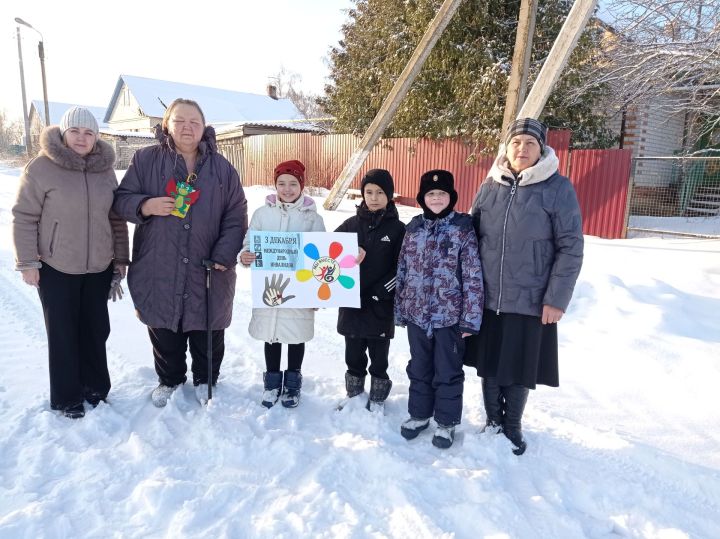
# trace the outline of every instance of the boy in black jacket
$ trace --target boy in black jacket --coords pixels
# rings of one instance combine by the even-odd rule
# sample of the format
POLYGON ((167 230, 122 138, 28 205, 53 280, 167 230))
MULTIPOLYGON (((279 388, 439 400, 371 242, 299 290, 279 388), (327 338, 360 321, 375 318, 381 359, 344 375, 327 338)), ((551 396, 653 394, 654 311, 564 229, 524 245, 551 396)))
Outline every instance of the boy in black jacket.
POLYGON ((363 393, 368 361, 367 351, 370 357, 371 386, 366 408, 371 411, 382 412, 392 385, 387 373, 390 340, 394 335, 393 303, 398 258, 406 227, 400 220, 393 199, 394 188, 393 179, 388 171, 381 169, 372 169, 364 176, 361 183, 362 203, 358 206, 356 216, 349 218, 337 228, 336 232, 354 232, 358 234, 360 277, 361 308, 340 308, 337 328, 339 333, 345 336, 345 358, 347 369, 345 376, 347 397, 352 398, 363 393))

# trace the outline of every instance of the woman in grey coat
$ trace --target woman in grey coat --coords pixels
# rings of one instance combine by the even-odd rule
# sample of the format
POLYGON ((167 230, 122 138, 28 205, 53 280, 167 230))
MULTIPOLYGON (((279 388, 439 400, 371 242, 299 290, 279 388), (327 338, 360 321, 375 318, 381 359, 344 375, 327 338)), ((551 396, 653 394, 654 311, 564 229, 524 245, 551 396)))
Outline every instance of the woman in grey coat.
POLYGON ((234 266, 247 229, 247 204, 237 171, 216 149, 214 128, 205 126, 204 116, 197 102, 177 98, 168 107, 157 135, 160 144, 136 152, 116 194, 114 208, 117 213, 136 225, 133 240, 132 262, 128 274, 128 285, 138 316, 148 327, 159 383, 152 395, 152 402, 159 407, 165 406, 176 387, 186 381, 186 351, 189 343, 196 396, 202 403, 207 397, 208 383, 216 384, 224 351, 224 329, 230 325, 236 277, 234 266), (210 329, 207 325, 205 272, 203 260, 214 261, 211 298, 210 329), (207 329, 212 330, 213 365, 211 374, 207 372, 207 329))
POLYGON ((486 428, 501 432, 516 446, 512 451, 520 456, 527 448, 521 432, 521 420, 529 391, 538 385, 559 386, 557 324, 568 307, 583 260, 583 239, 580 210, 572 183, 558 172, 558 160, 553 150, 545 144, 547 127, 536 119, 517 119, 509 126, 501 152, 475 198, 472 213, 479 242, 485 292, 485 309, 480 334, 469 339, 464 363, 477 367, 478 376, 482 377, 483 399, 487 418, 486 428))

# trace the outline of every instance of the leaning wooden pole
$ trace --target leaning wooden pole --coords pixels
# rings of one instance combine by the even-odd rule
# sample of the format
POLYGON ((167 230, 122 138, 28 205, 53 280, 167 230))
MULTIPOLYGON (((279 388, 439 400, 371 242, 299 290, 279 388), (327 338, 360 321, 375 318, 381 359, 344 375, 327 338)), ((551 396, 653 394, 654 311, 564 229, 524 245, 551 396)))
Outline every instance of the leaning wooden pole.
POLYGON ((505 133, 507 126, 516 119, 520 104, 524 102, 535 27, 538 0, 521 0, 514 51, 506 99, 505 108, 501 133, 505 133))
POLYGON ((324 209, 333 210, 337 208, 350 184, 359 171, 374 146, 382 135, 392 119, 399 105, 406 95, 433 48, 454 15, 463 0, 445 0, 420 41, 405 68, 398 78, 366 132, 341 173, 334 183, 333 187, 324 203, 324 209))
POLYGON ((538 118, 544 107, 554 86, 559 78, 586 25, 596 6, 598 0, 576 0, 573 5, 534 84, 517 117, 525 117, 538 118))

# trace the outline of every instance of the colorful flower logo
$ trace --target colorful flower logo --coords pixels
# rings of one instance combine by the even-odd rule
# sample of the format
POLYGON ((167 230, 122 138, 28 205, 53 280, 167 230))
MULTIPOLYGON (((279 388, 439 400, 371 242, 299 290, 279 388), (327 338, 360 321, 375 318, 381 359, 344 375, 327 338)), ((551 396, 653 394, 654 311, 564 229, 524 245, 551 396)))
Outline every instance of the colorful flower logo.
POLYGON ((296 272, 297 281, 304 282, 314 278, 321 283, 317 294, 319 299, 324 300, 328 300, 331 296, 330 284, 337 282, 346 289, 354 288, 355 280, 347 275, 342 275, 341 270, 347 268, 353 268, 356 264, 356 258, 351 255, 346 255, 340 261, 339 259, 344 247, 338 242, 332 242, 329 247, 328 256, 320 256, 319 250, 315 244, 311 243, 306 244, 304 248, 304 254, 314 261, 311 269, 301 269, 296 272))

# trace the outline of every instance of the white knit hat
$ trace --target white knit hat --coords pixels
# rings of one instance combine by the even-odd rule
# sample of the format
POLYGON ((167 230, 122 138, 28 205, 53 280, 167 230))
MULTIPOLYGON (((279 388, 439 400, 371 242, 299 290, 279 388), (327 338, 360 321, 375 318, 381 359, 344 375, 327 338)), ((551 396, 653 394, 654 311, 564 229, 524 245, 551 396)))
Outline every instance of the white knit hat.
POLYGON ((82 107, 74 106, 67 110, 64 114, 59 125, 62 136, 69 128, 86 128, 92 130, 97 136, 99 129, 97 121, 91 112, 87 109, 82 107))

